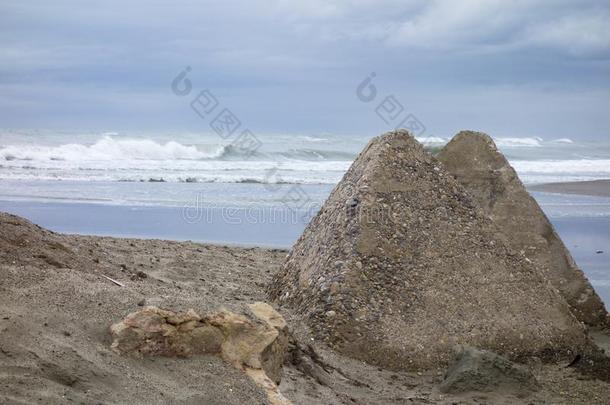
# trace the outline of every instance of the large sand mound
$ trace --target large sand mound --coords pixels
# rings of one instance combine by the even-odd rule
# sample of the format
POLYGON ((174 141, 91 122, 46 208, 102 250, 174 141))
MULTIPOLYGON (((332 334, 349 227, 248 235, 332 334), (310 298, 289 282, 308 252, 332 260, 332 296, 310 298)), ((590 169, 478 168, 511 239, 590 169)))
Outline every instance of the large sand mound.
POLYGON ((42 228, 16 216, 0 212, 0 255, 7 264, 18 265, 37 265, 50 266, 56 268, 75 268, 84 263, 91 264, 90 254, 75 251, 63 242, 63 236, 42 228))
POLYGON ((43 229, 21 218, 0 212, 0 404, 42 403, 46 404, 95 403, 122 404, 127 403, 240 404, 265 402, 265 393, 244 374, 219 358, 208 356, 193 357, 187 360, 170 358, 152 359, 137 359, 120 356, 112 352, 108 327, 144 303, 180 311, 189 308, 211 311, 223 306, 236 311, 245 303, 265 299, 256 283, 262 285, 260 274, 273 271, 284 254, 260 249, 233 249, 203 246, 198 244, 60 235, 43 229), (124 287, 113 284, 104 275, 120 282, 124 287))
POLYGON ((494 223, 484 214, 460 184, 406 131, 396 131, 373 139, 356 160, 293 248, 286 263, 269 288, 271 298, 293 309, 312 329, 318 339, 322 339, 341 353, 389 369, 419 369, 442 366, 450 361, 456 344, 467 344, 492 350, 514 358, 532 355, 551 357, 587 350, 589 344, 581 325, 572 315, 566 302, 524 255, 514 251, 505 243, 494 223))
POLYGON ((438 157, 445 167, 462 185, 498 226, 510 245, 517 251, 523 251, 527 257, 535 262, 537 266, 545 271, 545 275, 561 293, 571 307, 574 314, 579 320, 593 326, 603 326, 607 321, 607 313, 601 300, 573 259, 544 213, 535 200, 531 197, 506 159, 498 150, 492 139, 487 135, 479 132, 463 131, 458 134, 443 148, 438 157))

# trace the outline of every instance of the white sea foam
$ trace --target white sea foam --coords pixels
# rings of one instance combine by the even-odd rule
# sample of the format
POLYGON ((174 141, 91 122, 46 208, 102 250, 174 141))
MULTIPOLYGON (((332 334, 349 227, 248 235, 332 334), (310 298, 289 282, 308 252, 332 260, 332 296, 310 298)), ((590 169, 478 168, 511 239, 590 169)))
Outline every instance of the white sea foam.
POLYGON ((573 144, 574 142, 574 141, 568 138, 559 138, 561 139, 556 139, 552 141, 552 143, 565 144, 573 144))
MULTIPOLYGON (((498 147, 503 148, 532 147, 540 147, 544 145, 544 140, 539 137, 501 137, 493 139, 498 147)), ((450 139, 436 136, 431 136, 425 137, 417 137, 418 141, 424 144, 441 145, 448 143, 450 139)), ((572 143, 572 141, 566 138, 560 139, 552 142, 561 143, 572 143)))
POLYGON ((610 159, 582 159, 580 160, 560 160, 512 161, 510 162, 517 172, 522 181, 527 184, 581 181, 586 181, 610 178, 610 159))
POLYGON ((526 137, 522 138, 508 137, 503 137, 499 138, 494 138, 496 145, 501 148, 504 147, 538 147, 542 146, 543 139, 538 137, 526 137))
MULTIPOLYGON (((303 136, 289 137, 260 136, 262 147, 254 151, 241 149, 215 136, 177 136, 169 139, 160 137, 151 138, 108 135, 94 138, 90 135, 61 136, 61 141, 53 143, 52 136, 29 135, 27 142, 22 135, 3 136, 0 132, 0 179, 112 181, 148 181, 152 179, 162 179, 168 182, 192 182, 334 184, 338 182, 367 140, 362 138, 327 136, 323 138, 303 136)), ((549 141, 531 138, 496 138, 497 145, 504 151, 524 182, 532 183, 610 178, 610 145, 576 143, 566 138, 549 141), (593 157, 579 159, 582 155, 593 157)), ((421 137, 420 142, 435 146, 445 144, 449 139, 441 137, 421 137)))
POLYGON ((299 136, 299 140, 300 139, 310 142, 326 142, 329 140, 326 138, 317 137, 309 136, 299 136))
POLYGON ((519 160, 515 161, 511 161, 512 166, 520 173, 526 174, 530 173, 549 174, 572 174, 576 175, 583 174, 587 174, 603 176, 610 176, 610 159, 582 159, 578 160, 549 160, 523 161, 519 160))
POLYGON ((440 144, 445 144, 449 141, 446 138, 430 136, 431 137, 417 137, 416 139, 421 143, 425 145, 440 144))
POLYGON ((225 151, 220 147, 208 152, 199 150, 194 146, 187 146, 174 141, 160 143, 146 139, 133 139, 117 140, 106 136, 91 145, 77 144, 77 143, 54 146, 28 145, 11 145, 0 149, 0 157, 4 160, 61 161, 102 161, 125 160, 142 160, 146 159, 157 160, 206 159, 218 157, 225 151))

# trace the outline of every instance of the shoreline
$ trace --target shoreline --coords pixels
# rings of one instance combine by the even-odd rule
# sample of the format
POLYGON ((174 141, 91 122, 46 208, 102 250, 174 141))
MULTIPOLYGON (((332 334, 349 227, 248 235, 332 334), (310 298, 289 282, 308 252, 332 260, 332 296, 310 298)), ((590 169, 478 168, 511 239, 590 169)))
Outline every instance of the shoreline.
POLYGON ((186 215, 183 207, 111 205, 80 203, 25 201, 7 201, 0 198, 0 211, 23 217, 45 228, 65 234, 76 235, 157 240, 186 241, 208 244, 242 247, 257 247, 274 249, 289 249, 302 232, 306 225, 304 214, 286 218, 280 216, 274 217, 268 208, 254 212, 260 216, 249 216, 252 212, 241 209, 212 209, 202 208, 194 217, 186 215))
POLYGON ((544 192, 558 194, 571 194, 604 197, 610 197, 610 179, 604 179, 602 180, 570 182, 563 182, 538 184, 527 186, 528 191, 544 192))

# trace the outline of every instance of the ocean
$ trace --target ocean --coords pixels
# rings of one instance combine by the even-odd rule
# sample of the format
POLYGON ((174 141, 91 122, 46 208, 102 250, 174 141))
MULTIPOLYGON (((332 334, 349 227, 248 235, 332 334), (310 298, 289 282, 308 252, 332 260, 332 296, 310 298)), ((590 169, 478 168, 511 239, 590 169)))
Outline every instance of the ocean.
MULTIPOLYGON (((30 131, 5 131, 0 131, 0 180, 54 180, 92 182, 147 182, 162 181, 170 183, 190 182, 207 183, 336 184, 350 164, 368 141, 371 136, 353 135, 255 135, 239 142, 224 140, 215 134, 177 133, 145 133, 30 131)), ((575 141, 566 138, 552 139, 511 137, 496 139, 497 145, 508 158, 525 183, 591 180, 610 177, 610 143, 575 141)), ((449 139, 440 137, 426 137, 419 140, 431 148, 443 146, 449 139)))
MULTIPOLYGON (((357 155, 369 140, 369 136, 318 134, 313 135, 257 134, 236 142, 222 139, 217 134, 174 133, 26 131, 2 130, 0 134, 0 210, 15 213, 53 230, 68 233, 199 241, 215 243, 288 248, 293 244, 357 155)), ((554 182, 610 179, 610 142, 522 137, 501 137, 494 140, 526 185, 554 182)), ((607 257, 610 252, 610 198, 532 192, 606 302, 610 302, 610 274, 607 257)), ((428 137, 419 139, 429 149, 441 148, 450 139, 441 137, 428 137)))

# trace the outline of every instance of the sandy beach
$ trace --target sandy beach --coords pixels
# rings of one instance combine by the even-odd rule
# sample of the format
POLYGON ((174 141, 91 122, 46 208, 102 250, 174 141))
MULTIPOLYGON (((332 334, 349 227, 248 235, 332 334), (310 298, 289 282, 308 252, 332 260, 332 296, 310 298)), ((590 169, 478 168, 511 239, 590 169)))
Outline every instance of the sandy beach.
POLYGON ((534 191, 563 194, 571 194, 595 196, 610 197, 610 180, 593 180, 595 181, 564 182, 541 184, 532 185, 528 187, 529 190, 534 191))
MULTIPOLYGON (((443 350, 444 339, 460 340, 464 324, 452 309, 444 311, 446 299, 429 301, 418 321, 454 331, 441 339, 424 341, 412 355, 424 359, 425 366, 404 367, 407 361, 383 368, 383 357, 364 362, 325 340, 297 307, 283 304, 270 293, 286 275, 287 263, 304 264, 307 272, 314 263, 295 249, 246 247, 155 239, 165 229, 171 229, 182 210, 99 209, 98 205, 5 203, 6 207, 43 219, 55 217, 58 224, 66 223, 70 210, 78 219, 70 223, 112 229, 123 221, 131 232, 145 234, 148 239, 77 235, 50 231, 18 216, 0 212, 0 308, 0 365, 0 402, 5 403, 128 403, 241 404, 245 403, 298 404, 450 404, 483 403, 506 404, 607 404, 610 400, 610 360, 604 352, 610 350, 610 341, 602 318, 598 326, 578 322, 565 302, 538 277, 523 255, 495 249, 502 231, 469 202, 471 197, 452 179, 425 164, 436 162, 415 144, 405 149, 405 133, 392 133, 383 138, 399 146, 397 155, 385 154, 388 159, 403 158, 402 150, 410 150, 428 184, 425 190, 444 193, 440 207, 455 209, 454 218, 442 219, 425 207, 415 217, 430 216, 429 221, 447 221, 461 236, 455 239, 441 225, 413 231, 421 240, 445 239, 445 247, 432 245, 427 255, 446 254, 448 245, 462 250, 469 227, 481 227, 470 246, 482 251, 468 260, 477 261, 479 256, 504 255, 503 262, 527 280, 515 291, 516 278, 506 281, 502 270, 493 293, 474 287, 472 298, 482 303, 507 302, 505 320, 500 322, 496 312, 483 328, 500 327, 515 316, 524 318, 510 327, 534 332, 528 345, 548 345, 538 330, 543 324, 522 321, 526 316, 511 296, 516 293, 541 313, 541 322, 563 318, 566 326, 556 337, 559 346, 572 334, 576 351, 546 348, 539 352, 510 357, 520 365, 503 360, 506 368, 518 367, 529 389, 510 381, 513 377, 474 374, 475 384, 494 383, 485 389, 447 391, 442 388, 451 373, 451 354, 430 356, 433 350, 443 350), (264 386, 248 378, 246 363, 234 363, 212 354, 149 356, 115 350, 118 321, 129 328, 131 314, 154 307, 185 314, 189 308, 200 314, 220 312, 246 313, 248 304, 270 302, 286 322, 286 344, 279 359, 283 366, 279 388, 284 402, 273 402, 264 386), (539 288, 547 294, 523 294, 529 288, 539 288), (492 385, 507 377, 508 385, 492 385), (457 322, 447 328, 446 317, 457 322), (146 213, 137 221, 134 213, 146 213), (465 207, 457 208, 458 198, 465 207)), ((601 250, 594 253, 596 261, 585 261, 605 239, 604 224, 587 222, 590 218, 567 218, 556 223, 579 262, 586 263, 593 287, 606 273, 601 250), (597 235, 590 241, 581 235, 597 235)), ((427 281, 419 286, 421 297, 436 295, 435 288, 426 293, 427 284, 450 286, 469 280, 468 272, 452 272, 453 282, 441 271, 436 282, 427 281)), ((332 239, 321 248, 316 238, 329 231, 312 232, 310 225, 295 246, 314 240, 314 258, 331 252, 332 239)), ((370 307, 390 313, 395 301, 399 312, 412 313, 401 294, 370 307)), ((312 280, 295 278, 295 288, 313 288, 312 292, 342 289, 337 283, 328 290, 314 285, 325 277, 318 272, 312 280)), ((217 238, 248 231, 250 237, 267 232, 259 224, 243 224, 217 238)), ((395 235, 382 239, 401 240, 395 223, 371 223, 395 235)), ((410 273, 403 274, 406 284, 394 279, 376 287, 384 291, 388 285, 413 287, 410 273)), ((205 223, 208 239, 229 226, 218 220, 214 228, 205 223)), ((322 322, 332 322, 338 311, 328 309, 331 299, 322 304, 325 312, 322 322)), ((488 309, 459 302, 452 294, 454 304, 478 314, 488 309)), ((359 200, 338 196, 340 212, 346 202, 353 208, 359 200)), ((157 331, 146 314, 139 326, 157 331)), ((333 269, 343 265, 337 250, 327 261, 335 260, 333 269)), ((176 228, 193 236, 203 228, 176 228)), ((432 197, 427 206, 439 208, 439 199, 432 197)), ((382 258, 397 256, 406 247, 402 247, 382 258)), ((286 241, 296 227, 276 239, 286 241)), ((357 288, 369 279, 352 279, 357 288)), ((481 268, 488 280, 492 277, 485 264, 481 268)), ((378 180, 382 182, 394 175, 383 173, 378 180)), ((391 144, 376 141, 381 149, 391 144)), ((596 292, 608 299, 604 288, 596 292)), ((546 222, 541 210, 536 216, 546 222)), ((339 232, 348 226, 333 226, 339 232)), ((405 206, 396 212, 410 212, 405 206)), ((599 322, 587 317, 586 322, 599 322)))
MULTIPOLYGON (((144 305, 159 305, 169 309, 182 310, 189 308, 208 310, 224 306, 234 310, 247 303, 265 299, 264 287, 279 267, 287 252, 282 250, 228 247, 182 242, 62 235, 49 232, 17 217, 1 214, 0 248, 3 260, 0 266, 2 276, 0 334, 0 403, 202 403, 225 404, 265 403, 265 397, 244 375, 217 358, 208 356, 185 359, 159 358, 136 359, 120 356, 109 350, 109 325, 144 305), (123 287, 114 284, 103 276, 109 277, 121 283, 123 287)), ((325 362, 328 373, 314 377, 303 372, 308 369, 287 362, 280 387, 285 396, 297 404, 322 403, 368 404, 413 403, 537 403, 577 404, 606 403, 610 400, 610 383, 582 374, 578 369, 535 362, 529 364, 543 388, 525 400, 510 396, 503 397, 495 393, 454 396, 439 393, 435 387, 442 378, 443 369, 420 373, 386 371, 339 355, 310 338, 305 326, 292 322, 290 312, 282 310, 298 340, 311 345, 325 362)))
POLYGON ((610 1, 515 2, 451 1, 319 2, 91 2, 0 2, 0 354, 0 405, 180 405, 435 405, 610 405, 610 114, 610 1))
MULTIPOLYGON (((142 403, 221 404, 270 403, 265 391, 237 367, 214 355, 196 355, 187 358, 121 355, 112 349, 113 339, 108 327, 149 306, 180 312, 213 313, 222 309, 242 314, 250 303, 271 302, 287 322, 290 343, 286 352, 279 391, 292 404, 458 404, 483 403, 506 404, 605 404, 610 402, 610 362, 606 356, 564 352, 560 360, 550 361, 542 355, 525 357, 519 361, 536 382, 534 391, 477 390, 459 393, 444 393, 440 388, 448 372, 447 360, 429 362, 422 370, 403 370, 366 363, 339 351, 319 336, 295 308, 270 300, 269 287, 284 266, 292 248, 333 189, 330 184, 299 185, 298 192, 310 205, 290 206, 285 197, 295 186, 266 187, 255 183, 219 184, 98 182, 92 188, 87 181, 5 181, 0 192, 0 216, 0 308, 0 366, 0 403, 142 403), (291 220, 282 220, 284 213, 294 214, 291 220), (66 198, 76 191, 80 193, 78 198, 66 198), (207 205, 197 205, 203 195, 207 205), (120 196, 116 201, 105 200, 110 196, 120 196)), ((608 228, 607 202, 610 180, 575 183, 556 183, 527 187, 539 204, 600 298, 608 306, 610 295, 607 264, 608 228)), ((421 240, 437 238, 428 254, 442 254, 440 244, 457 243, 451 256, 459 256, 467 229, 456 224, 460 239, 446 239, 446 232, 431 238, 430 231, 447 228, 457 217, 446 218, 441 225, 418 230, 421 219, 407 229, 421 240)), ((439 201, 454 198, 456 184, 442 185, 434 183, 423 188, 445 191, 445 198, 431 198, 427 206, 438 208, 439 201)), ((608 332, 592 326, 588 333, 598 349, 610 350, 608 332)), ((501 232, 478 233, 471 248, 480 249, 501 232)), ((431 316, 427 306, 419 322, 443 325, 443 312, 431 316)), ((453 272, 454 281, 447 283, 447 275, 439 274, 440 279, 432 284, 448 287, 463 280, 461 274, 453 272)), ((492 301, 501 296, 511 305, 515 302, 503 287, 487 299, 492 301)), ((312 258, 319 256, 344 235, 317 246, 312 258)), ((432 351, 432 340, 413 353, 425 359, 432 351)), ((396 224, 385 229, 388 239, 401 240, 396 224)), ((415 216, 431 215, 427 222, 440 220, 438 216, 425 209, 415 216)), ((420 172, 424 177, 439 171, 424 165, 420 172)), ((419 204, 399 208, 395 212, 407 213, 419 204)), ((396 280, 376 284, 383 291, 396 280)), ((484 327, 501 323, 495 315, 484 327)), ((339 206, 352 200, 346 195, 339 198, 339 206)), ((524 214, 528 207, 513 210, 511 215, 524 214)), ((402 294, 385 302, 403 302, 402 294)), ((484 246, 480 256, 496 251, 484 246)), ((323 262, 339 263, 334 254, 323 262)), ((327 230, 308 236, 312 242, 327 230)), ((308 272, 312 262, 306 258, 304 271, 308 272)), ((487 179, 485 172, 473 175, 479 179, 487 179)), ((480 197, 501 195, 483 191, 480 197)), ((303 281, 312 285, 323 277, 303 281)), ((539 226, 524 225, 535 233, 539 226)), ((376 303, 373 308, 393 311, 376 303)), ((381 183, 393 175, 381 174, 381 183)), ((458 200, 444 208, 453 210, 458 200)), ((537 332, 532 337, 545 344, 537 332)), ((422 187, 420 182, 413 182, 413 188, 422 187)), ((468 197, 459 198, 460 207, 468 197)), ((460 221, 469 221, 470 212, 460 221)), ((529 324, 521 321, 515 328, 529 324)), ((539 303, 532 308, 547 307, 539 303)))

